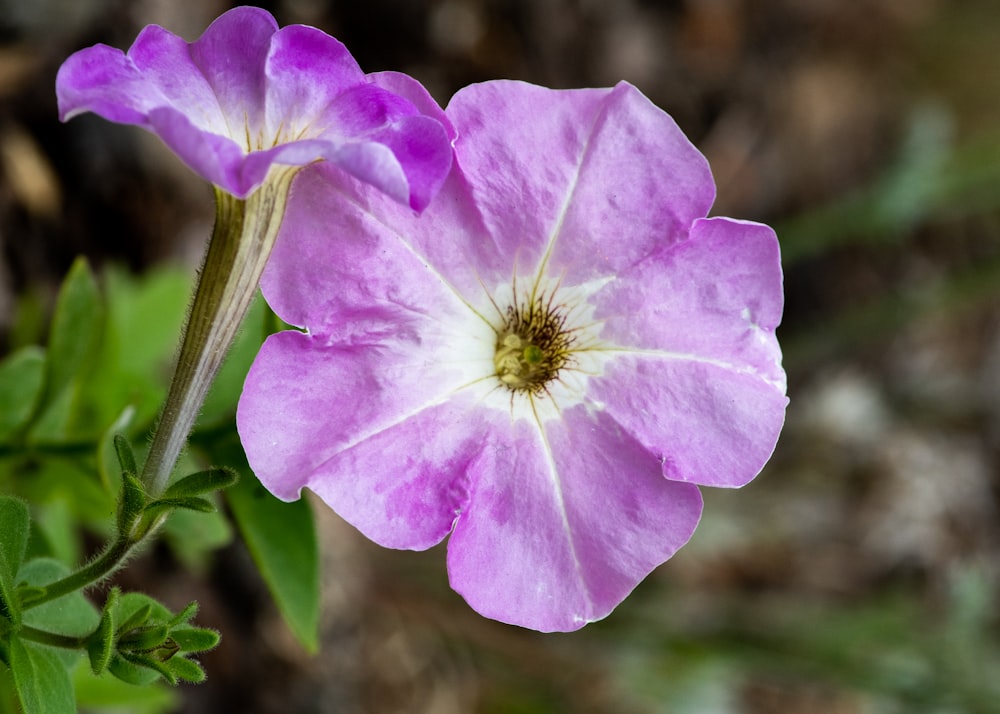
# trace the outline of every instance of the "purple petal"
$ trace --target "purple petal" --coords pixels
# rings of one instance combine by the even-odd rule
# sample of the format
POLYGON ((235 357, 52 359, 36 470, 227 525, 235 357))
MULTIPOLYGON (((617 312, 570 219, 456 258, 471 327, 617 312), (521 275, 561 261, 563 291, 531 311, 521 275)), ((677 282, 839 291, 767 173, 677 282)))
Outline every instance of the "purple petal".
POLYGON ((694 359, 682 360, 655 356, 625 355, 611 361, 602 376, 592 380, 588 398, 601 407, 661 461, 663 475, 669 479, 713 486, 736 487, 744 485, 757 475, 772 453, 783 423, 787 399, 782 388, 736 369, 694 359))
POLYGON ((450 584, 479 612, 494 619, 543 631, 569 631, 606 616, 654 568, 666 560, 690 538, 700 517, 702 503, 697 487, 664 480, 657 461, 606 415, 589 413, 581 406, 564 412, 562 420, 546 424, 544 433, 527 421, 515 422, 507 445, 492 450, 475 477, 470 505, 460 516, 448 546, 450 584))
POLYGON ((297 25, 283 28, 274 35, 266 66, 267 88, 267 111, 266 132, 268 136, 286 135, 288 139, 295 139, 294 133, 321 118, 329 105, 345 92, 366 83, 365 75, 342 43, 317 29, 306 26, 297 25))
POLYGON ((413 356, 427 330, 404 328, 405 311, 373 307, 367 315, 355 315, 357 335, 338 334, 325 342, 298 332, 282 332, 267 339, 247 377, 236 420, 251 467, 263 484, 279 498, 294 499, 305 486, 312 489, 346 519, 372 539, 388 547, 427 548, 443 539, 467 497, 463 474, 485 445, 486 426, 469 419, 470 400, 444 398, 462 381, 446 367, 435 368, 433 354, 420 356, 432 362, 428 369, 414 363, 413 356))
POLYGON ((412 103, 420 113, 437 121, 445 128, 449 142, 453 142, 457 137, 457 133, 446 113, 432 97, 424 86, 408 75, 399 72, 389 71, 370 73, 367 78, 372 84, 402 97, 412 103))
POLYGON ((780 351, 774 333, 783 309, 782 277, 778 245, 773 230, 765 225, 723 218, 696 220, 686 241, 653 255, 620 274, 593 298, 596 319, 603 321, 602 338, 615 345, 665 351, 729 363, 775 382, 783 382, 784 373, 780 365, 780 351))
POLYGON ((780 320, 783 301, 778 246, 772 229, 760 224, 720 218, 696 220, 686 241, 653 255, 618 277, 593 298, 596 319, 603 321, 602 340, 636 351, 612 359, 604 375, 592 381, 591 397, 661 459, 667 478, 717 486, 741 486, 753 478, 769 458, 782 425, 787 402, 780 350, 773 331, 780 320))
POLYGON ((60 120, 65 121, 85 112, 93 112, 111 121, 128 124, 145 125, 147 109, 163 100, 156 89, 143 81, 139 72, 120 50, 99 44, 79 51, 70 56, 58 70, 56 84, 60 120))
POLYGON ((714 199, 714 187, 707 164, 670 118, 625 82, 614 88, 556 91, 517 82, 498 81, 469 86, 455 95, 447 110, 459 132, 455 159, 468 175, 487 227, 497 242, 507 242, 507 256, 517 255, 519 264, 531 271, 554 238, 553 272, 563 274, 572 282, 582 282, 594 276, 612 274, 640 259, 658 246, 679 240, 693 219, 704 216, 714 199), (517 209, 511 207, 511 197, 517 197, 517 209))
POLYGON ((479 295, 483 290, 476 271, 477 265, 502 264, 491 242, 474 229, 479 219, 459 174, 453 172, 438 197, 421 216, 323 163, 302 172, 294 183, 279 237, 262 279, 262 290, 270 305, 286 322, 325 332, 361 306, 407 295, 406 302, 414 309, 449 315, 466 295, 479 295), (337 211, 329 209, 336 202, 337 211))
POLYGON ((236 7, 216 19, 190 48, 190 56, 210 86, 227 121, 227 135, 234 138, 257 133, 262 127, 265 102, 264 69, 270 46, 278 28, 276 21, 267 11, 253 7, 236 7))

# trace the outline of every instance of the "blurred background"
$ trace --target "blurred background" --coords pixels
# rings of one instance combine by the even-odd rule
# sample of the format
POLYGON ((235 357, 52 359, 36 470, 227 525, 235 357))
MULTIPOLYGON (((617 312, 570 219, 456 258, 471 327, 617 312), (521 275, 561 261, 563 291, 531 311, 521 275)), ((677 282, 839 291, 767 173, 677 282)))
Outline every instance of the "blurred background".
MULTIPOLYGON (((129 567, 131 581, 172 603, 200 600, 199 624, 221 628, 224 644, 203 659, 210 680, 181 690, 171 710, 187 712, 380 713, 554 712, 843 714, 1000 711, 1000 640, 997 615, 1000 475, 1000 4, 990 0, 278 0, 261 4, 283 23, 313 24, 343 40, 366 70, 401 69, 423 82, 443 105, 461 85, 494 78, 516 78, 554 87, 606 86, 627 78, 673 117, 709 158, 719 186, 714 214, 761 220, 776 227, 783 249, 787 310, 780 330, 792 404, 775 456, 756 481, 739 491, 707 491, 704 520, 687 548, 651 575, 610 617, 571 635, 542 635, 481 619, 447 588, 443 547, 419 554, 385 551, 367 542, 321 505, 316 510, 323 540, 322 650, 315 658, 305 654, 288 633, 238 540, 223 547, 192 575, 160 548, 129 567)), ((211 231, 212 191, 149 135, 88 116, 58 123, 53 89, 56 69, 70 52, 100 41, 126 49, 142 26, 156 22, 192 41, 229 4, 215 0, 0 0, 0 354, 43 337, 38 328, 73 257, 83 254, 97 267, 123 266, 136 276, 168 263, 193 273, 211 231)))

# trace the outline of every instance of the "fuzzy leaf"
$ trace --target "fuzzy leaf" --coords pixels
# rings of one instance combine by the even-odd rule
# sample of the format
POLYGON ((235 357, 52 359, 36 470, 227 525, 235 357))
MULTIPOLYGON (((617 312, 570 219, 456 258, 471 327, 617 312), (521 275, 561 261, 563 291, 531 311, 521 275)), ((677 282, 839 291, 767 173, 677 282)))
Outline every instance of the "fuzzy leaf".
POLYGON ((0 403, 3 407, 0 411, 0 439, 5 439, 26 423, 30 417, 43 385, 45 369, 45 352, 36 346, 28 346, 10 355, 0 362, 0 403))
POLYGON ((116 434, 113 441, 115 450, 122 472, 137 475, 138 471, 137 464, 131 444, 126 437, 120 434, 116 434))
POLYGON ((174 686, 178 683, 177 678, 171 670, 161 661, 152 656, 125 651, 119 651, 120 658, 136 666, 158 674, 171 685, 174 686))
POLYGON ((84 365, 88 362, 100 340, 103 318, 103 306, 95 279, 85 259, 77 258, 62 285, 50 329, 44 388, 35 410, 36 419, 58 397, 84 365))
POLYGON ((117 516, 117 527, 119 533, 128 535, 146 507, 146 495, 142 485, 133 472, 125 471, 122 474, 122 484, 117 516))
POLYGON ((66 666, 53 650, 15 638, 10 641, 9 656, 11 669, 16 689, 24 714, 72 714, 77 711, 71 682, 66 666))
POLYGON ((95 675, 101 674, 107 667, 114 652, 115 640, 115 618, 120 590, 116 588, 112 588, 105 602, 99 625, 87 645, 87 650, 92 670, 95 675))
POLYGON ((183 652, 202 652, 213 649, 219 644, 220 638, 219 633, 211 629, 197 628, 185 628, 174 629, 170 634, 171 638, 183 652))
POLYGON ((118 641, 119 649, 126 649, 140 652, 156 649, 165 643, 169 634, 169 629, 166 624, 158 624, 136 628, 123 634, 118 641))
POLYGON ((20 624, 20 606, 15 593, 16 577, 25 556, 30 529, 30 519, 27 506, 23 501, 10 497, 0 497, 0 616, 5 617, 16 625, 20 624))
POLYGON ((193 683, 201 683, 207 678, 204 670, 198 663, 184 657, 178 656, 172 658, 165 663, 166 666, 177 679, 193 683))
POLYGON ((217 467, 189 475, 172 484, 164 493, 164 498, 174 498, 196 496, 228 488, 235 484, 239 478, 237 472, 232 469, 224 467, 217 467))
POLYGON ((194 511, 202 513, 211 513, 217 511, 216 506, 206 499, 199 497, 179 497, 177 498, 160 498, 148 504, 145 509, 146 513, 151 514, 178 509, 182 509, 194 511))

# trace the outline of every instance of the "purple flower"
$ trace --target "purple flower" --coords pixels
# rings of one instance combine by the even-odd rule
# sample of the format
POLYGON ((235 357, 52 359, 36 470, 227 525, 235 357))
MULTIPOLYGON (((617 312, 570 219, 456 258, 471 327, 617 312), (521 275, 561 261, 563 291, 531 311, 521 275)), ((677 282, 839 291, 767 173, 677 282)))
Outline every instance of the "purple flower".
POLYGON ((772 452, 785 415, 785 378, 774 332, 783 307, 778 241, 768 226, 723 218, 704 219, 715 195, 708 165, 671 119, 628 83, 609 89, 558 91, 500 80, 469 87, 456 94, 446 112, 458 132, 455 167, 433 205, 418 218, 356 182, 335 176, 302 178, 262 283, 266 298, 283 319, 308 331, 286 331, 268 338, 247 378, 237 422, 252 468, 266 487, 285 500, 308 487, 375 542, 394 548, 426 549, 449 535, 448 565, 451 584, 476 610, 492 618, 544 631, 571 630, 605 616, 648 574, 691 538, 703 507, 698 485, 738 487, 753 479, 772 452), (351 209, 329 213, 332 200, 351 209))
POLYGON ((271 14, 254 7, 238 7, 221 16, 192 44, 156 25, 145 27, 127 53, 101 44, 76 52, 60 68, 55 85, 62 120, 90 111, 114 122, 139 125, 158 135, 188 166, 222 190, 244 199, 263 182, 273 164, 298 167, 322 158, 419 211, 428 204, 448 173, 453 152, 440 110, 416 81, 397 73, 364 74, 342 43, 312 27, 295 25, 279 29, 271 14))

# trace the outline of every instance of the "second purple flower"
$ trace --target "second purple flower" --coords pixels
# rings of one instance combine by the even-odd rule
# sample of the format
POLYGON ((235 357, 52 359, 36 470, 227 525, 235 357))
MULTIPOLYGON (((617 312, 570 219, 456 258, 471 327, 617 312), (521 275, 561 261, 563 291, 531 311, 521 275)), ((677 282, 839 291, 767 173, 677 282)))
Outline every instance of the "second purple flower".
POLYGON ((258 8, 240 6, 222 15, 192 44, 154 24, 143 29, 127 53, 101 44, 74 53, 59 70, 56 86, 61 119, 66 120, 88 110, 114 122, 139 125, 158 135, 189 167, 229 194, 244 199, 264 181, 272 165, 302 166, 322 158, 417 210, 425 208, 449 172, 452 150, 439 108, 419 84, 405 75, 390 72, 366 75, 342 43, 312 26, 292 25, 279 29, 272 15, 258 8))

